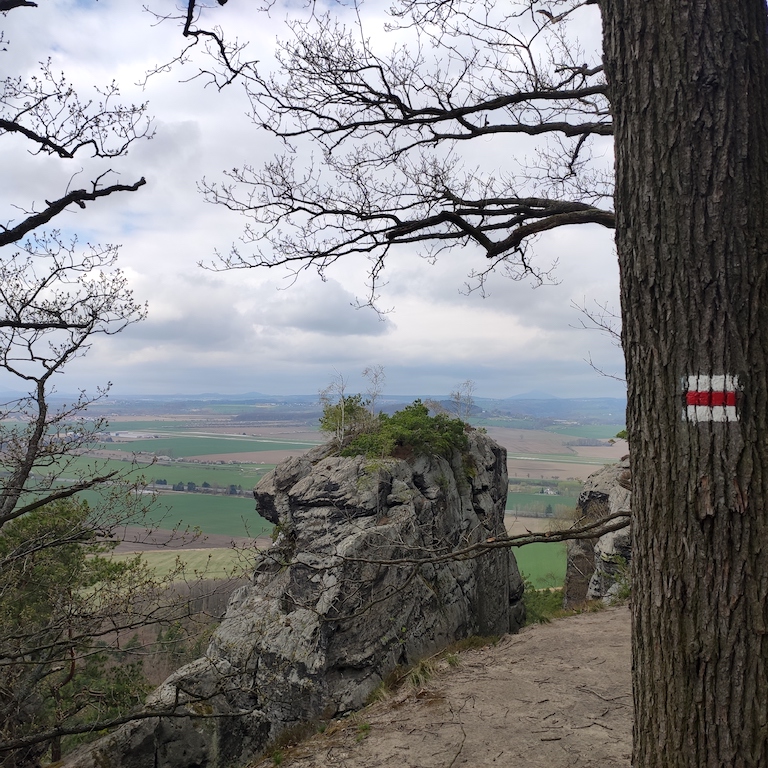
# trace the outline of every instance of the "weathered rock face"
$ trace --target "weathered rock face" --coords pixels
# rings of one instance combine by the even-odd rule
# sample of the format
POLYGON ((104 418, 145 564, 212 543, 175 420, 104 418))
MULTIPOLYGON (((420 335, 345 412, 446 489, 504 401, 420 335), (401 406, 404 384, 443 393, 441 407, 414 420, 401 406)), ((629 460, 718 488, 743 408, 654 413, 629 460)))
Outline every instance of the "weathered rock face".
POLYGON ((339 714, 360 707, 382 679, 398 665, 408 665, 458 639, 474 634, 500 634, 517 630, 524 619, 522 583, 511 551, 499 549, 478 559, 413 564, 424 557, 450 553, 471 543, 504 534, 504 510, 507 491, 506 451, 486 436, 473 431, 468 452, 455 452, 450 460, 434 456, 374 460, 331 456, 326 446, 283 463, 261 481, 254 493, 260 513, 280 528, 274 547, 258 555, 252 584, 237 590, 204 658, 176 672, 152 697, 156 706, 171 706, 178 696, 197 714, 231 715, 209 719, 159 718, 132 725, 99 742, 73 764, 100 766, 154 765, 158 768, 210 768, 244 763, 287 727, 298 722, 339 714))
POLYGON ((590 581, 587 593, 587 600, 602 600, 609 604, 620 598, 625 597, 624 590, 629 590, 629 567, 631 559, 631 532, 629 527, 621 530, 608 533, 601 537, 595 545, 595 569, 590 581))
MULTIPOLYGON (((567 545, 567 567, 564 588, 564 608, 576 607, 589 599, 609 599, 617 594, 627 577, 627 566, 631 557, 631 540, 630 527, 597 538, 569 541, 567 545)), ((615 464, 607 465, 589 477, 579 498, 578 507, 582 522, 588 523, 614 513, 625 512, 630 516, 630 479, 629 460, 625 459, 615 464)))

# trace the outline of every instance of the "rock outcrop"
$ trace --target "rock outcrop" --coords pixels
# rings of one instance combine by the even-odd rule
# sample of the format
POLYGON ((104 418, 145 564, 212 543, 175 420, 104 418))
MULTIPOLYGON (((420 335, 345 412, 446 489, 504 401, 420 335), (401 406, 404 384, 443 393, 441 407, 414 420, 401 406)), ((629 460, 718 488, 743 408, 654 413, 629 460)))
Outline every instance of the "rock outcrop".
MULTIPOLYGON (((631 555, 630 528, 626 527, 597 538, 568 541, 567 546, 567 566, 563 594, 564 608, 578 607, 587 600, 600 599, 611 600, 623 587, 628 577, 628 565, 631 555)), ((615 464, 607 465, 590 476, 586 481, 578 502, 579 517, 583 523, 593 522, 611 514, 626 512, 630 517, 630 477, 629 460, 626 458, 615 464)))
POLYGON ((587 593, 587 600, 601 600, 608 604, 628 596, 630 585, 631 539, 631 532, 629 527, 608 533, 598 539, 595 548, 595 569, 590 581, 587 593))
POLYGON ((192 717, 159 717, 131 724, 81 753, 72 765, 102 767, 210 768, 242 764, 254 756, 282 731, 298 722, 334 716, 361 707, 375 688, 397 666, 407 666, 458 639, 475 634, 501 634, 517 630, 524 620, 523 587, 511 549, 498 549, 478 559, 456 559, 450 555, 474 542, 505 535, 504 512, 507 490, 506 451, 483 434, 471 432, 468 451, 454 451, 450 458, 423 456, 371 460, 364 457, 342 458, 331 454, 327 445, 281 464, 261 481, 254 492, 260 514, 278 526, 275 545, 257 556, 252 583, 235 591, 205 656, 175 673, 151 698, 150 705, 168 710, 181 704, 192 717), (438 562, 420 562, 444 555, 438 562))

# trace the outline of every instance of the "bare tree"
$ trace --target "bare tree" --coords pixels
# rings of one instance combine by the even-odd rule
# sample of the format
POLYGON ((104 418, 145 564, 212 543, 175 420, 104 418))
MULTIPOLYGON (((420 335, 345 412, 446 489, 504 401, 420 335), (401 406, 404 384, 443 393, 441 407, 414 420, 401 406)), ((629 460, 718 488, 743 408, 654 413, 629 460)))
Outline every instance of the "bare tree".
POLYGON ((368 405, 371 416, 376 416, 376 402, 383 392, 386 379, 384 368, 380 363, 366 368, 362 372, 363 377, 367 379, 369 383, 366 392, 368 396, 368 405))
POLYGON ((320 390, 319 395, 320 403, 323 407, 325 419, 321 419, 321 425, 324 430, 333 433, 335 441, 341 446, 345 435, 347 423, 346 414, 348 399, 346 392, 349 380, 336 370, 335 374, 327 386, 320 390))
MULTIPOLYGON (((41 206, 22 199, 0 218, 0 370, 22 395, 0 404, 0 664, 0 764, 7 767, 36 766, 46 751, 53 762, 61 758, 63 736, 97 729, 136 705, 140 688, 131 689, 128 670, 122 679, 114 678, 114 662, 105 657, 127 634, 152 621, 179 616, 161 607, 160 598, 169 583, 157 580, 137 561, 122 567, 103 558, 123 525, 143 522, 147 497, 138 496, 130 471, 116 472, 85 456, 105 426, 88 416, 88 406, 105 395, 109 384, 91 394, 82 391, 68 399, 56 394, 55 383, 71 361, 86 353, 96 336, 116 334, 144 317, 147 309, 135 300, 117 263, 118 245, 80 245, 75 237, 62 235, 56 227, 57 217, 117 193, 138 191, 146 182, 143 177, 129 183, 115 182, 109 163, 152 132, 145 105, 123 105, 115 83, 95 89, 93 98, 84 98, 46 61, 32 78, 5 76, 0 86, 0 138, 23 139, 30 154, 47 154, 67 164, 85 154, 104 163, 83 188, 52 188, 41 206), (101 501, 87 505, 78 494, 100 488, 101 501)), ((0 6, 2 12, 37 4, 16 2, 0 6)))
POLYGON ((280 45, 276 75, 247 80, 246 87, 256 122, 293 147, 309 140, 320 150, 315 160, 302 167, 290 151, 261 167, 247 165, 230 173, 227 183, 204 182, 206 197, 243 213, 251 220, 244 233, 245 246, 234 246, 222 263, 227 268, 283 265, 297 272, 312 267, 322 272, 342 257, 363 255, 371 261, 369 300, 375 301, 377 282, 392 247, 417 244, 430 259, 451 247, 467 248, 486 256, 486 266, 470 268, 470 279, 480 287, 489 271, 501 267, 512 278, 547 279, 549 268, 536 265, 528 255, 526 241, 534 235, 565 225, 590 222, 613 228, 611 176, 590 163, 595 141, 612 133, 602 64, 563 36, 569 17, 582 10, 583 2, 557 3, 563 8, 556 21, 534 11, 535 3, 523 3, 515 9, 492 4, 405 2, 395 9, 391 25, 414 43, 383 56, 373 49, 362 26, 345 28, 329 14, 290 24, 291 37, 280 45), (476 143, 517 135, 544 137, 534 160, 515 174, 496 164, 489 170, 462 159, 476 143))
MULTIPOLYGON (((120 192, 135 191, 146 183, 142 178, 130 184, 109 183, 109 167, 99 171, 87 188, 54 190, 42 209, 21 200, 0 229, 0 368, 15 378, 29 394, 2 407, 2 457, 7 473, 0 486, 0 530, 6 522, 109 479, 96 472, 60 484, 60 478, 78 475, 67 461, 92 440, 100 425, 82 418, 91 397, 83 393, 73 402, 53 410, 50 400, 55 378, 71 360, 85 353, 96 335, 117 333, 144 317, 146 309, 135 301, 117 264, 117 245, 78 246, 76 238, 63 238, 57 229, 41 230, 63 212, 120 192)), ((0 137, 20 136, 27 140, 31 154, 46 153, 67 162, 84 153, 107 161, 125 154, 132 143, 152 134, 145 104, 127 106, 118 102, 119 90, 114 83, 95 91, 96 99, 82 99, 63 75, 55 75, 49 61, 30 80, 8 76, 3 80, 0 101, 0 137)), ((2 10, 7 10, 34 3, 15 3, 2 10)))
MULTIPOLYGON (((95 473, 81 475, 67 462, 92 440, 100 425, 84 419, 85 408, 94 398, 83 393, 72 402, 53 410, 50 400, 55 378, 71 360, 85 353, 96 335, 117 333, 145 316, 146 308, 135 302, 122 273, 116 268, 117 245, 78 246, 76 238, 63 238, 57 229, 41 230, 63 212, 120 192, 136 191, 147 182, 142 178, 130 184, 109 183, 110 171, 107 166, 83 189, 54 190, 42 209, 22 200, 14 205, 14 218, 5 218, 0 230, 0 364, 29 394, 3 405, 1 413, 3 463, 7 473, 0 484, 0 528, 9 521, 112 478, 95 473), (61 483, 61 477, 75 478, 61 483)), ((3 80, 0 101, 0 137, 19 136, 25 138, 32 154, 45 153, 68 162, 84 153, 108 161, 125 154, 133 142, 152 135, 145 104, 127 106, 119 102, 119 89, 114 83, 95 89, 96 99, 82 99, 63 75, 55 75, 49 61, 30 79, 8 76, 3 80)), ((35 3, 11 3, 4 12, 35 3)))
POLYGON ((144 308, 134 302, 121 271, 105 272, 115 264, 116 248, 89 247, 84 254, 77 253, 77 243, 64 243, 57 233, 32 237, 19 251, 0 261, 0 297, 3 313, 0 317, 0 367, 17 378, 21 386, 30 388, 28 396, 5 404, 2 410, 2 456, 7 475, 0 483, 0 526, 29 512, 115 478, 115 474, 75 469, 77 455, 92 443, 102 427, 101 422, 86 419, 87 406, 95 399, 83 393, 72 402, 53 409, 49 401, 54 379, 72 359, 86 352, 95 335, 116 333, 144 316, 144 308))
POLYGON ((468 421, 474 408, 474 394, 476 387, 476 383, 472 380, 467 380, 456 386, 456 390, 451 392, 450 396, 452 407, 456 417, 464 421, 468 421))
POLYGON ((370 409, 370 403, 359 393, 347 395, 348 379, 337 370, 335 375, 329 384, 320 391, 320 402, 323 407, 323 412, 320 421, 320 429, 332 435, 337 447, 341 448, 348 441, 374 425, 374 419, 370 409))

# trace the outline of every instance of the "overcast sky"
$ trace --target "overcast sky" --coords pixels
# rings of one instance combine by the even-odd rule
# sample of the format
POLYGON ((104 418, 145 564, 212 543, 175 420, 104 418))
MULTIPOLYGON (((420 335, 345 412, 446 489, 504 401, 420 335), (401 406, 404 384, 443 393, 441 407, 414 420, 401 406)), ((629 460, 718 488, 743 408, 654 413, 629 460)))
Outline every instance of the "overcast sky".
MULTIPOLYGON (((585 358, 614 373, 622 370, 621 354, 602 333, 584 330, 572 302, 618 302, 618 274, 611 232, 595 226, 560 229, 541 238, 534 246, 541 264, 557 261, 556 284, 533 289, 528 282, 515 283, 499 275, 489 280, 487 297, 461 293, 468 271, 483 265, 458 251, 431 265, 415 252, 401 252, 388 268, 380 304, 394 309, 382 319, 370 309, 354 309, 355 298, 365 295, 365 263, 347 263, 328 273, 326 282, 307 272, 294 284, 279 271, 211 272, 197 266, 239 239, 244 220, 236 214, 204 202, 195 185, 203 177, 217 181, 225 169, 268 159, 280 146, 248 121, 246 101, 238 85, 219 92, 198 82, 178 82, 195 67, 152 78, 144 90, 136 85, 146 70, 171 58, 181 45, 179 28, 171 24, 154 25, 139 3, 120 0, 39 0, 39 8, 19 8, 0 21, 8 50, 0 55, 4 75, 31 76, 41 61, 51 57, 53 70, 63 70, 85 97, 93 85, 118 81, 126 102, 148 101, 156 131, 154 140, 137 143, 127 159, 109 163, 127 184, 145 175, 148 184, 136 193, 117 195, 67 212, 55 225, 87 242, 122 243, 121 263, 137 299, 149 303, 149 318, 116 336, 97 339, 87 357, 71 365, 57 387, 64 392, 113 382, 113 394, 227 393, 307 394, 319 390, 337 371, 349 377, 351 389, 362 388, 360 373, 367 365, 384 365, 389 394, 446 394, 463 380, 474 379, 480 397, 505 397, 534 390, 564 397, 624 396, 623 384, 596 374, 585 358)), ((4 136, 0 146, 0 209, 5 222, 17 216, 12 205, 29 206, 64 195, 68 184, 86 182, 92 167, 85 157, 66 162, 28 154, 22 141, 4 136)), ((256 0, 232 0, 223 8, 216 7, 211 18, 250 43, 253 56, 267 66, 286 17, 307 13, 302 3, 277 3, 268 15, 256 12, 256 0)), ((514 144, 487 140, 488 161, 514 151, 514 144)), ((173 11, 174 2, 151 0, 158 11, 173 11)), ((16 383, 4 377, 0 389, 19 389, 16 383)), ((381 38, 380 15, 369 30, 381 38)))

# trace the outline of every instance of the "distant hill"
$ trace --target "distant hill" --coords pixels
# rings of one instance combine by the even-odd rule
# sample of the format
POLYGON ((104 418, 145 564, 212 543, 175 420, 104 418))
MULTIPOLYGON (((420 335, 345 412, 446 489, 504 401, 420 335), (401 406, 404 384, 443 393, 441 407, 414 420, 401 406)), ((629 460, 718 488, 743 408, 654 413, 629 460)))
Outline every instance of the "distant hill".
POLYGON ((527 399, 510 398, 496 402, 496 406, 491 409, 511 416, 533 417, 539 419, 547 419, 599 423, 624 423, 626 408, 626 398, 567 398, 527 399))
POLYGON ((505 398, 505 400, 535 400, 539 401, 544 400, 549 400, 560 399, 551 394, 539 391, 530 391, 505 398))
MULTIPOLYGON (((294 395, 273 395, 252 392, 239 395, 224 395, 216 393, 193 395, 141 395, 108 398, 92 407, 93 413, 122 414, 175 413, 216 414, 230 416, 241 421, 281 421, 295 418, 315 425, 321 412, 318 394, 294 395)), ((476 397, 472 415, 476 418, 508 418, 535 421, 530 428, 539 428, 562 421, 584 424, 623 424, 625 418, 626 398, 558 398, 542 392, 529 392, 502 399, 476 397)), ((384 395, 377 400, 377 407, 390 413, 413 401, 418 395, 384 395)), ((450 399, 445 395, 419 395, 423 400, 432 399, 451 407, 450 399)))

